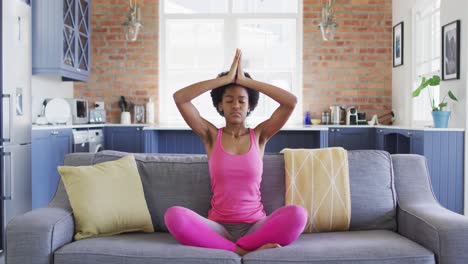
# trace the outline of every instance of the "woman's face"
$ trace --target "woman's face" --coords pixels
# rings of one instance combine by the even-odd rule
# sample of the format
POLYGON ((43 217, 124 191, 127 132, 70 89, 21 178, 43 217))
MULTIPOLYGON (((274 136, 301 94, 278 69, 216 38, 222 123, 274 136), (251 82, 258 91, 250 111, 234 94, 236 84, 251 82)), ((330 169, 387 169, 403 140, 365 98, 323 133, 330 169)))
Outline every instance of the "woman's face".
POLYGON ((222 100, 219 105, 220 110, 224 111, 224 115, 226 122, 233 123, 243 123, 246 117, 249 110, 249 100, 247 90, 241 86, 235 85, 226 89, 223 95, 222 100))

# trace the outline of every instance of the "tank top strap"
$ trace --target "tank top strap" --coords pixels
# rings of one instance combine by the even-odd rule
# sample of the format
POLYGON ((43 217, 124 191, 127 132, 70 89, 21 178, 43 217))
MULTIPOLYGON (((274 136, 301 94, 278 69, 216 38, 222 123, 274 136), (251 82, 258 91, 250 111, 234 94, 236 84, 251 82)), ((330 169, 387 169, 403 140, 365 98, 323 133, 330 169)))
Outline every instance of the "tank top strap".
POLYGON ((252 146, 256 148, 257 150, 258 148, 258 146, 255 133, 254 129, 250 128, 249 127, 250 138, 252 146))
POLYGON ((223 132, 223 128, 219 128, 218 131, 216 139, 216 143, 214 143, 218 145, 221 144, 222 136, 223 132))

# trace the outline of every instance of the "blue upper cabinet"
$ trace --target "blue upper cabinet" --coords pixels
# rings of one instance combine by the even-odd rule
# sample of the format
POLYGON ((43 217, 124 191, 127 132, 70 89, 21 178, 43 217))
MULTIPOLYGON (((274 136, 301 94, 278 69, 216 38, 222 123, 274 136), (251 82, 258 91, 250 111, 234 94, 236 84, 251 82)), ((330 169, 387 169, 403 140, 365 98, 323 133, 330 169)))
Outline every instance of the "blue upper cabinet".
POLYGON ((61 76, 63 80, 71 81, 75 80, 82 81, 86 81, 90 73, 90 36, 91 32, 90 23, 90 8, 91 0, 41 0, 32 2, 32 28, 33 47, 32 70, 33 74, 43 74, 61 76))
POLYGON ((342 147, 348 150, 355 150, 374 149, 374 142, 373 138, 374 134, 373 128, 346 128, 330 127, 328 135, 328 147, 342 147))

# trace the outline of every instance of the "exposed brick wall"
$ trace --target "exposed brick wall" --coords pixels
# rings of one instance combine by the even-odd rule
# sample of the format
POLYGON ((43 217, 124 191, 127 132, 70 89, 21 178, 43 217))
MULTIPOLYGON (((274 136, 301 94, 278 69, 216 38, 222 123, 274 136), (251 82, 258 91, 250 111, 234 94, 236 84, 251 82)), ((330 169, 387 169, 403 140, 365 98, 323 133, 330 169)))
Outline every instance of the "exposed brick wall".
MULTIPOLYGON (((74 82, 74 96, 88 99, 92 104, 96 101, 105 101, 107 116, 107 122, 120 123, 120 109, 117 102, 122 94, 127 100, 135 104, 145 104, 150 96, 155 102, 156 107, 158 103, 158 11, 158 0, 140 0, 142 21, 143 27, 136 42, 127 42, 123 33, 122 23, 127 19, 129 0, 93 0, 91 7, 92 50, 91 55, 91 74, 87 83, 74 82)), ((155 115, 157 121, 157 106, 155 115)))
POLYGON ((392 73, 392 0, 336 0, 336 20, 339 25, 334 42, 323 42, 318 27, 321 17, 321 7, 320 0, 304 0, 304 15, 303 68, 304 75, 303 84, 303 109, 311 111, 313 117, 319 117, 321 112, 329 109, 329 105, 354 106, 367 113, 367 120, 375 113, 379 115, 391 111, 392 73))
MULTIPOLYGON (((320 0, 304 0, 303 85, 303 110, 312 112, 313 117, 319 117, 321 112, 329 109, 329 105, 356 106, 361 111, 366 111, 368 120, 375 113, 382 114, 391 110, 391 91, 392 58, 391 54, 392 32, 392 0, 336 0, 336 20, 339 25, 334 42, 323 42, 318 28, 321 12, 320 0)), ((119 122, 120 112, 117 103, 120 95, 124 95, 133 103, 144 104, 150 95, 156 102, 156 120, 158 117, 158 0, 139 0, 142 7, 143 28, 136 42, 125 42, 121 25, 125 20, 128 9, 128 0, 93 0, 91 13, 92 29, 92 72, 88 83, 75 83, 74 89, 75 97, 83 97, 92 101, 105 101, 108 114, 107 122, 119 122)))

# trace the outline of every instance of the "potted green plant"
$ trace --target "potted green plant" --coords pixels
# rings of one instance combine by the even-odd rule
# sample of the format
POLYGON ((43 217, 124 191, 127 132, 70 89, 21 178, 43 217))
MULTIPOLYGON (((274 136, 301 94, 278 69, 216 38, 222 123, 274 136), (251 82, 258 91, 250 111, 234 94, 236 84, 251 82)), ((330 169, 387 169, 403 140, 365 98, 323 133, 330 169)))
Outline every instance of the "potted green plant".
MULTIPOLYGON (((428 94, 432 109, 432 114, 434 123, 434 127, 439 128, 446 128, 448 124, 448 120, 450 116, 450 111, 444 111, 443 108, 447 106, 446 100, 447 96, 454 101, 458 101, 454 94, 449 90, 447 94, 443 98, 437 106, 432 93, 428 91, 428 94)), ((439 75, 435 75, 428 79, 423 77, 419 86, 412 92, 412 97, 418 97, 423 90, 429 86, 436 86, 440 85, 440 81, 441 79, 439 75)))

